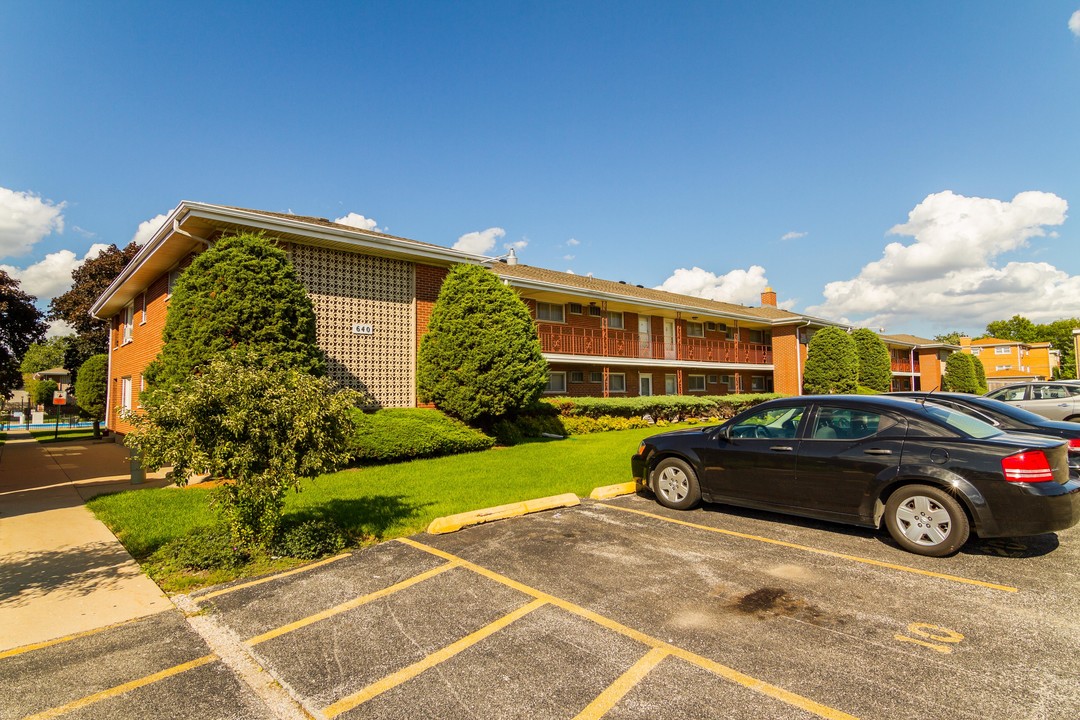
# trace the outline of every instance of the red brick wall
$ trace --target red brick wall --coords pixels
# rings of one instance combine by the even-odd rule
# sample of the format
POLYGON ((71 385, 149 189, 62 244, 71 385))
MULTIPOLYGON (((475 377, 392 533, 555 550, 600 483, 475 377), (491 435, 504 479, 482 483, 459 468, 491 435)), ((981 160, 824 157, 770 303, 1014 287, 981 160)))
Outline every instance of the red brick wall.
POLYGON ((934 349, 916 349, 919 360, 919 389, 923 391, 940 390, 942 378, 942 364, 938 357, 938 350, 934 349))
POLYGON ((153 282, 146 291, 146 310, 144 315, 142 304, 142 294, 135 297, 131 341, 122 344, 123 332, 120 321, 124 313, 110 317, 110 355, 109 406, 106 411, 106 425, 113 431, 123 434, 133 429, 129 424, 120 419, 118 410, 122 403, 121 378, 130 377, 132 386, 132 407, 137 410, 139 406, 138 398, 141 387, 141 379, 146 367, 160 352, 168 302, 167 298, 168 272, 153 282))
POLYGON ((798 326, 782 326, 773 328, 772 337, 774 371, 773 375, 775 392, 787 395, 801 395, 800 379, 802 367, 805 360, 804 347, 800 345, 798 335, 798 326))
MULTIPOLYGON (((437 299, 443 282, 449 269, 419 264, 415 264, 415 294, 416 318, 415 322, 416 346, 418 351, 422 338, 428 329, 434 304, 437 299)), ((422 403, 417 397, 417 407, 434 408, 432 403, 422 403)))

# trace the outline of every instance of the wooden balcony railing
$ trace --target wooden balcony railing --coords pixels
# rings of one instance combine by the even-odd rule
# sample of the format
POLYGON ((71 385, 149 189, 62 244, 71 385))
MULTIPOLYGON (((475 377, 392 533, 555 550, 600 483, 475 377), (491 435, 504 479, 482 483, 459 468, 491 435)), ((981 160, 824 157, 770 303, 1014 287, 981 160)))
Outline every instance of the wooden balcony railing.
POLYGON ((891 367, 894 372, 920 372, 919 362, 917 358, 913 364, 908 358, 899 358, 893 357, 891 363, 891 367))
POLYGON ((623 330, 608 330, 606 341, 601 329, 573 327, 557 324, 537 323, 543 352, 548 353, 624 358, 683 360, 699 362, 769 364, 773 361, 771 346, 752 343, 740 343, 692 337, 683 339, 681 344, 662 335, 652 335, 623 330))

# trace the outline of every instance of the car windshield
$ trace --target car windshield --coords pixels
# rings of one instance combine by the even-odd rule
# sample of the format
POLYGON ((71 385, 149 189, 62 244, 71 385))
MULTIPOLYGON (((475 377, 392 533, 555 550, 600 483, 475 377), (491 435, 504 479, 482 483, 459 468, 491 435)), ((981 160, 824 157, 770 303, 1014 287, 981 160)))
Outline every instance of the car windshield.
POLYGON ((973 404, 990 412, 993 412, 1027 424, 1036 425, 1046 425, 1047 419, 1022 408, 989 398, 973 398, 968 401, 973 404))
POLYGON ((923 405, 926 412, 937 420, 963 435, 974 438, 983 439, 997 436, 1003 434, 1000 430, 974 417, 937 405, 927 403, 923 405))

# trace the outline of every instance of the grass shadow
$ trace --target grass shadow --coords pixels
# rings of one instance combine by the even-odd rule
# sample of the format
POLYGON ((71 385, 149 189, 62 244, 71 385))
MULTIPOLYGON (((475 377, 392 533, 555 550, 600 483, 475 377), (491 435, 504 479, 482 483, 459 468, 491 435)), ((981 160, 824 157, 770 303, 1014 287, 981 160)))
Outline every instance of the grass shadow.
POLYGON ((348 534, 359 540, 372 539, 383 539, 390 530, 420 516, 424 508, 435 504, 430 502, 413 502, 401 495, 376 495, 367 497, 343 499, 337 498, 287 511, 283 519, 288 525, 316 519, 332 521, 348 534))

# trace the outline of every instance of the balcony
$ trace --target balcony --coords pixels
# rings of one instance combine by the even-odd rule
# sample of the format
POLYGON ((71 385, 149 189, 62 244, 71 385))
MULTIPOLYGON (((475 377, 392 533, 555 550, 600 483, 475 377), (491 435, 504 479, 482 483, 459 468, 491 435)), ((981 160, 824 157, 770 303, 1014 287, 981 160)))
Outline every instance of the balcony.
POLYGON ((893 372, 912 373, 920 373, 919 360, 916 358, 913 364, 908 357, 893 357, 891 361, 891 368, 893 372))
POLYGON ((769 345, 688 337, 678 343, 674 338, 622 330, 608 330, 606 341, 602 329, 584 328, 540 322, 537 326, 543 353, 606 357, 625 359, 675 360, 716 363, 772 364, 772 351, 769 345))

